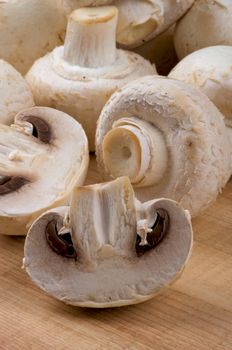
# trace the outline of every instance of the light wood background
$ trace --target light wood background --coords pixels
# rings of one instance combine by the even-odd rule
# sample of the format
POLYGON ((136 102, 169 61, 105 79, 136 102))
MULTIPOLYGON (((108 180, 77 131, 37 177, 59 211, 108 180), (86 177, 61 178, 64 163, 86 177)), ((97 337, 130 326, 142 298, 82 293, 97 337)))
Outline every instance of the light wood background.
MULTIPOLYGON (((31 282, 25 271, 21 269, 23 253, 24 238, 0 236, 0 350, 108 350, 174 350, 232 350, 232 180, 217 201, 203 216, 193 221, 195 242, 192 257, 181 278, 170 287, 166 289, 157 297, 152 300, 142 304, 117 309, 95 310, 72 307, 55 300, 45 294, 31 282)), ((87 183, 99 180, 92 161, 87 183)))

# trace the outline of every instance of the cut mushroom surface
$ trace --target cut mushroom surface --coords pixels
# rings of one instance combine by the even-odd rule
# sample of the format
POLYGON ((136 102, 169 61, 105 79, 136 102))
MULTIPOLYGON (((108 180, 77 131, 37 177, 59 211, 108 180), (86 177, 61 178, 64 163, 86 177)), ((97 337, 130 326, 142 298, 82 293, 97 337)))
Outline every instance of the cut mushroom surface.
POLYGON ((162 196, 176 200, 194 216, 198 215, 215 200, 218 194, 228 181, 230 174, 230 143, 222 115, 209 99, 198 90, 183 82, 158 76, 142 78, 133 83, 129 84, 113 95, 104 108, 99 119, 96 137, 96 153, 100 172, 105 179, 111 179, 120 176, 129 176, 134 187, 138 198, 143 201, 162 196))
POLYGON ((87 0, 61 0, 63 9, 68 13, 82 6, 91 6, 111 4, 117 7, 119 12, 119 16, 117 28, 117 42, 124 47, 129 48, 137 47, 150 40, 167 29, 173 24, 190 8, 194 1, 195 0, 114 0, 110 1, 104 0, 95 1, 87 0))
POLYGON ((8 63, 3 60, 0 60, 0 123, 9 125, 13 122, 15 115, 23 109, 25 109, 34 106, 33 96, 27 83, 20 73, 8 63))
POLYGON ((88 166, 88 148, 87 139, 81 126, 72 118, 62 112, 44 107, 34 107, 19 113, 15 118, 15 123, 10 126, 0 125, 0 220, 1 224, 0 231, 1 234, 10 234, 21 235, 26 234, 27 229, 34 219, 48 209, 58 205, 66 204, 74 186, 83 184, 86 174, 88 166))
POLYGON ((62 207, 51 210, 40 217, 31 227, 25 242, 24 255, 24 267, 31 278, 39 287, 51 295, 69 304, 85 307, 113 307, 139 303, 151 298, 163 287, 171 283, 182 271, 190 255, 192 246, 192 232, 190 216, 181 206, 172 200, 164 199, 156 199, 142 204, 135 198, 133 189, 128 178, 122 177, 109 183, 99 184, 75 189, 72 196, 70 207, 62 207))
POLYGON ((231 0, 195 0, 193 6, 177 24, 174 38, 175 48, 180 60, 189 54, 202 48, 217 45, 232 45, 232 2, 231 0))
POLYGON ((94 8, 85 8, 74 11, 69 18, 69 22, 64 46, 58 47, 51 53, 40 59, 36 62, 28 73, 26 78, 32 90, 37 105, 44 105, 56 108, 68 113, 81 123, 86 133, 89 140, 89 147, 92 152, 95 148, 94 144, 95 140, 96 124, 101 111, 111 94, 130 81, 142 76, 156 74, 155 67, 149 62, 140 56, 134 53, 116 49, 115 36, 118 10, 112 6, 103 6, 94 8))

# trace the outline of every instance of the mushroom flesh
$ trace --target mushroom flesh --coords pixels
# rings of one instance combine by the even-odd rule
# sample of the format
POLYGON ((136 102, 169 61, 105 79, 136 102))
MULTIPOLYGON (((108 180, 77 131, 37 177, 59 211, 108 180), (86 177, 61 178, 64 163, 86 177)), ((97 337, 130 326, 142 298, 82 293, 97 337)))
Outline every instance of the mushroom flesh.
POLYGON ((96 137, 96 152, 99 169, 104 179, 111 179, 120 176, 129 176, 139 200, 145 201, 153 198, 166 197, 180 202, 182 206, 190 211, 192 216, 199 215, 215 199, 230 177, 230 143, 222 115, 208 98, 198 90, 183 82, 162 77, 155 76, 142 78, 133 83, 129 84, 113 95, 104 108, 99 119, 96 137))
POLYGON ((10 126, 0 124, 0 137, 1 141, 0 148, 0 233, 12 235, 24 235, 31 224, 41 213, 57 205, 65 205, 74 186, 82 185, 85 179, 89 161, 87 139, 81 126, 72 118, 62 112, 44 107, 35 107, 20 112, 15 118, 15 122, 10 126))
POLYGON ((92 152, 95 148, 94 144, 95 140, 96 124, 101 111, 103 107, 113 92, 127 83, 139 77, 156 73, 155 67, 143 58, 134 53, 116 49, 115 35, 117 20, 117 9, 112 6, 101 7, 83 8, 75 11, 70 15, 65 42, 64 46, 56 48, 53 52, 38 60, 27 74, 26 78, 32 90, 37 105, 44 105, 56 108, 68 113, 81 123, 86 133, 89 140, 89 147, 92 152))
POLYGON ((39 287, 52 296, 69 304, 85 307, 92 307, 99 308, 120 306, 139 303, 151 298, 163 287, 171 283, 182 271, 190 255, 192 246, 192 232, 190 214, 172 200, 164 199, 156 199, 142 204, 135 198, 133 189, 127 177, 122 177, 108 183, 76 188, 73 192, 70 207, 62 207, 50 210, 33 223, 25 242, 24 255, 24 267, 31 278, 39 287))

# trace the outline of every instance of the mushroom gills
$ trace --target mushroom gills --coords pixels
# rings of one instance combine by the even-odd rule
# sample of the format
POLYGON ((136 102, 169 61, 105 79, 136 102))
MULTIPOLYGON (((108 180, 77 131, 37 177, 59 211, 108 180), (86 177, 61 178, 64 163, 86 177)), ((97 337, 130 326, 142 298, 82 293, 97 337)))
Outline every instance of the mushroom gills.
POLYGON ((49 125, 42 119, 36 116, 27 116, 23 118, 23 120, 31 124, 33 128, 32 131, 32 135, 40 140, 41 142, 46 143, 50 143, 52 135, 51 134, 51 129, 49 125))
POLYGON ((138 257, 142 256, 144 253, 153 249, 160 243, 161 243, 168 233, 169 225, 169 217, 167 212, 163 209, 157 209, 156 214, 156 219, 154 224, 151 228, 146 234, 145 240, 145 244, 144 245, 142 237, 138 234, 137 233, 136 246, 136 252, 138 257))
POLYGON ((16 176, 0 175, 0 195, 5 195, 18 190, 30 181, 24 177, 20 176, 16 176))
POLYGON ((77 253, 73 245, 72 238, 70 232, 65 232, 64 234, 60 233, 62 231, 58 231, 58 224, 57 220, 54 219, 47 224, 45 234, 46 234, 46 238, 49 245, 54 252, 62 256, 67 258, 76 259, 77 257, 77 253))

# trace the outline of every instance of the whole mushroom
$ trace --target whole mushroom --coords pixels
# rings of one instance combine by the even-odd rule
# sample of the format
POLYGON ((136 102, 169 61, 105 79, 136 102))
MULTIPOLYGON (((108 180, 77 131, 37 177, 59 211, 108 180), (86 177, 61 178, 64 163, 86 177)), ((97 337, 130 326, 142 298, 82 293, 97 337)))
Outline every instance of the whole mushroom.
POLYGON ((82 127, 72 118, 62 112, 44 107, 35 107, 20 112, 15 118, 15 123, 10 126, 0 124, 0 137, 1 141, 0 148, 0 234, 19 235, 24 235, 31 224, 35 219, 45 211, 55 206, 67 204, 71 191, 75 186, 83 184, 88 167, 89 157, 87 139, 82 127))
POLYGON ((174 39, 175 48, 179 59, 181 59, 189 54, 202 48, 217 45, 232 45, 232 0, 195 0, 193 6, 177 24, 174 39))
POLYGON ((119 11, 119 18, 117 32, 117 42, 125 48, 133 48, 142 45, 145 41, 149 41, 170 27, 190 8, 194 1, 195 0, 108 0, 101 0, 97 1, 91 0, 61 0, 61 5, 68 14, 75 9, 84 6, 92 6, 110 4, 115 5, 119 11))
POLYGON ((115 37, 118 11, 115 7, 110 6, 108 7, 84 8, 74 11, 70 16, 64 46, 57 48, 51 53, 35 62, 35 63, 28 73, 26 78, 31 88, 37 105, 43 105, 53 107, 68 113, 81 123, 88 137, 90 150, 94 151, 94 145, 97 120, 103 107, 113 92, 127 83, 139 77, 156 73, 155 67, 147 61, 135 53, 116 49, 115 37))
POLYGON ((27 83, 20 73, 16 70, 8 63, 3 60, 0 60, 0 124, 5 124, 10 125, 13 121, 16 114, 23 109, 25 109, 34 106, 33 96, 27 83))
POLYGON ((190 214, 174 202, 167 199, 158 199, 143 203, 136 200, 133 189, 128 178, 123 177, 109 183, 77 188, 73 193, 70 207, 62 207, 51 210, 40 217, 31 227, 25 242, 24 255, 24 267, 31 278, 39 287, 52 296, 69 304, 85 307, 106 308, 139 303, 149 299, 159 292, 161 288, 171 283, 182 271, 190 255, 192 246, 192 232, 190 214))
POLYGON ((145 77, 129 84, 113 95, 104 108, 99 119, 96 137, 96 152, 99 169, 104 179, 110 179, 122 176, 129 176, 139 200, 145 201, 162 196, 176 200, 194 216, 201 214, 215 199, 230 177, 230 144, 228 135, 224 124, 222 115, 208 98, 198 90, 183 82, 158 76, 156 77, 145 77))
POLYGON ((66 25, 66 19, 63 10, 58 5, 56 0, 2 0, 0 3, 0 57, 4 59, 10 63, 24 75, 36 59, 40 57, 62 43, 66 25))
POLYGON ((225 117, 225 123, 228 128, 228 132, 231 139, 231 146, 232 144, 232 105, 231 101, 232 91, 232 46, 217 46, 204 48, 193 53, 187 56, 181 61, 177 65, 169 74, 170 77, 176 79, 181 80, 198 88, 209 97, 209 98, 216 106, 225 117))

